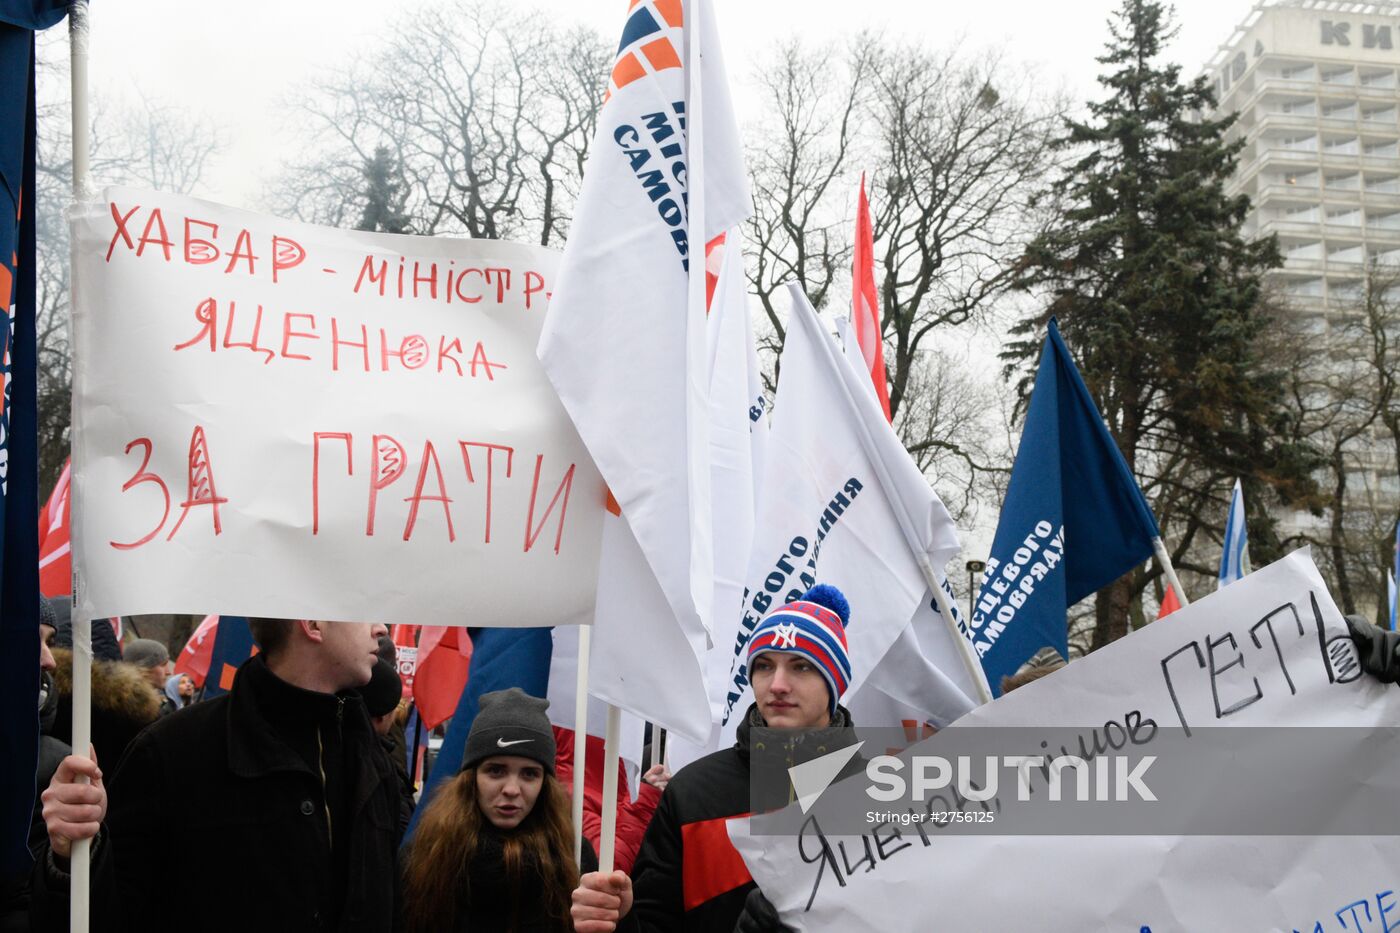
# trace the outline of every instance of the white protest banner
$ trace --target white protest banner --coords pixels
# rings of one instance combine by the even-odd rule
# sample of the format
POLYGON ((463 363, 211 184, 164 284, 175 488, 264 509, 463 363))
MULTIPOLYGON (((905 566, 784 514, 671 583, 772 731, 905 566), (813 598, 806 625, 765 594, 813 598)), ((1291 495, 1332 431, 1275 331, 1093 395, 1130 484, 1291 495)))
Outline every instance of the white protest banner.
MULTIPOLYGON (((981 734, 1013 731, 1004 727, 1073 727, 1093 746, 1111 749, 1170 731, 1189 744, 1204 735, 1245 737, 1262 732, 1284 733, 1300 762, 1289 781, 1233 783, 1216 773, 1198 773, 1191 780, 1191 806, 1153 815, 1174 825, 1189 826, 1195 807, 1282 820, 1293 814, 1321 814, 1327 825, 1374 826, 1376 835, 949 835, 934 827, 888 825, 864 835, 751 836, 747 821, 731 821, 730 834, 756 881, 789 924, 800 930, 896 931, 1027 929, 1058 931, 1294 931, 1324 933, 1395 929, 1400 917, 1400 840, 1371 807, 1354 814, 1367 788, 1393 783, 1395 761, 1380 728, 1400 723, 1400 690, 1361 673, 1344 623, 1307 552, 1302 550, 1041 680, 984 706, 907 753, 933 755, 981 725, 981 734), (1313 760, 1306 752, 1324 738, 1347 752, 1313 760)), ((863 770, 822 795, 855 789, 867 778, 863 770)))
POLYGON ((114 187, 71 215, 76 283, 73 546, 82 576, 76 611, 93 616, 166 612, 485 626, 542 626, 591 620, 604 492, 600 478, 534 356, 559 257, 546 249, 509 243, 371 234, 318 227, 164 193, 114 187))

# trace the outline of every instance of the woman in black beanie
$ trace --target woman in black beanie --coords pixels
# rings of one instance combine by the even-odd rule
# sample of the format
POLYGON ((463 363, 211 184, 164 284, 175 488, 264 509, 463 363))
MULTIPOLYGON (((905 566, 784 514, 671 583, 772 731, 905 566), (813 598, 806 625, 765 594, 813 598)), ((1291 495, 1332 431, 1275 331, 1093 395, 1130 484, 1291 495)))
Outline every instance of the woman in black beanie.
MULTIPOLYGON (((466 744, 462 772, 438 790, 421 817, 405 863, 404 908, 407 933, 434 931, 510 931, 550 933, 573 930, 569 904, 581 872, 573 857, 573 836, 568 796, 554 777, 555 741, 547 714, 548 702, 513 688, 483 695, 466 744)), ((582 871, 596 871, 596 857, 585 840, 582 871)))

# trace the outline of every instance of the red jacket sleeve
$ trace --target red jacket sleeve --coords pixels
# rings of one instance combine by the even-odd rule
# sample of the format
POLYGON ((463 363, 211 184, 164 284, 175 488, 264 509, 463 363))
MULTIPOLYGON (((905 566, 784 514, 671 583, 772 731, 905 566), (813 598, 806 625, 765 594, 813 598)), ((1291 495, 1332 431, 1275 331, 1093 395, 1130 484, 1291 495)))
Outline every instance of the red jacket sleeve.
POLYGON ((627 800, 626 780, 625 773, 619 775, 619 799, 615 865, 619 869, 630 874, 640 848, 643 837, 659 802, 661 794, 656 788, 644 781, 640 782, 638 797, 635 801, 627 800))

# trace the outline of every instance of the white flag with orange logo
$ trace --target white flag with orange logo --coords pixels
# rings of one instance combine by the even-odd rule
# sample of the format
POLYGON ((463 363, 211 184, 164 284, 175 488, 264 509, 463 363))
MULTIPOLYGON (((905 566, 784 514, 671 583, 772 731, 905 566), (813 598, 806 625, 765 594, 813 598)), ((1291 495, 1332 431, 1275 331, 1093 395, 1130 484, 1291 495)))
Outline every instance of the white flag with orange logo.
POLYGON ((634 0, 628 14, 539 348, 542 363, 620 508, 620 517, 605 522, 590 690, 596 696, 701 741, 710 729, 699 658, 709 643, 713 568, 705 308, 687 300, 689 273, 704 273, 701 244, 740 222, 750 209, 747 185, 726 79, 708 3, 699 5, 701 59, 700 120, 692 121, 688 37, 681 0, 634 0), (704 233, 693 235, 689 224, 690 136, 701 136, 704 233))

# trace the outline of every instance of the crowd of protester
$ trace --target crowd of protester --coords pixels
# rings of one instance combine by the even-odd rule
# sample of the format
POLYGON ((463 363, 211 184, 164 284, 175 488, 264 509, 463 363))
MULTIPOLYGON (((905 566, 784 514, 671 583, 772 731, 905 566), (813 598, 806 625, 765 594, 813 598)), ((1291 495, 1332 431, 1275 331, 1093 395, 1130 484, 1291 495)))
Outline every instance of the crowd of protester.
MULTIPOLYGON (((406 762, 403 692, 391 642, 382 624, 256 619, 250 624, 260 651, 240 667, 229 692, 200 702, 191 678, 171 672, 168 648, 155 640, 133 639, 121 650, 111 631, 93 633, 93 748, 76 755, 70 747, 72 659, 66 601, 44 602, 41 612, 41 743, 31 846, 37 864, 24 885, 6 888, 0 933, 68 929, 74 842, 91 839, 91 930, 137 931, 181 925, 203 930, 272 931, 713 931, 751 933, 787 930, 728 842, 727 819, 787 802, 751 800, 752 729, 787 730, 786 754, 796 765, 850 742, 851 715, 841 703, 851 672, 845 632, 851 609, 833 587, 820 586, 763 618, 747 643, 746 658, 754 695, 733 744, 671 774, 663 764, 649 769, 636 799, 620 791, 615 869, 598 872, 602 774, 589 757, 581 858, 576 858, 571 812, 572 734, 551 725, 545 700, 512 688, 482 695, 457 774, 421 803, 406 762)), ((1400 679, 1400 635, 1347 618, 1365 670, 1391 684, 1400 679)), ((1056 660, 1033 664, 1002 688, 1013 689, 1064 666, 1056 660)))

